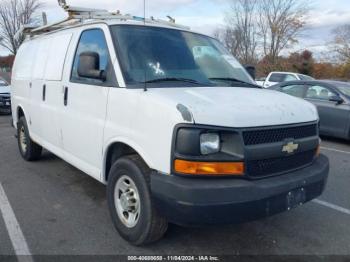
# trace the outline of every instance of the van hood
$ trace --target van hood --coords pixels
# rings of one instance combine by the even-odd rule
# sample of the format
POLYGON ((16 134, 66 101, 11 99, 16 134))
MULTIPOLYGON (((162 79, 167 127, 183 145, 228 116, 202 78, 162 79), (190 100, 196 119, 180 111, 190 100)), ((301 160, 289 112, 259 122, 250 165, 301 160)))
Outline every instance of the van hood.
POLYGON ((281 125, 309 122, 318 120, 318 115, 316 107, 307 101, 284 94, 276 91, 263 89, 232 87, 193 87, 191 88, 152 88, 147 90, 151 95, 157 97, 157 101, 161 101, 176 108, 180 104, 188 108, 192 114, 194 122, 198 124, 228 127, 251 127, 281 125))
POLYGON ((10 93, 10 86, 0 86, 0 94, 9 93, 10 93))

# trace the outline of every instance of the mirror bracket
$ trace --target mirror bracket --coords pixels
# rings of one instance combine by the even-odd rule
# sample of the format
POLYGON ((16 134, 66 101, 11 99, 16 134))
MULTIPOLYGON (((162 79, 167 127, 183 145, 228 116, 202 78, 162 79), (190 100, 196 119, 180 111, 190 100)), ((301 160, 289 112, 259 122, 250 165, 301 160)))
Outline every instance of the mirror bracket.
POLYGON ((249 65, 245 65, 245 68, 248 73, 253 79, 255 82, 256 74, 256 70, 255 66, 249 65))
POLYGON ((335 96, 331 96, 329 99, 329 101, 334 102, 338 105, 340 105, 344 103, 344 100, 338 95, 333 95, 335 96))

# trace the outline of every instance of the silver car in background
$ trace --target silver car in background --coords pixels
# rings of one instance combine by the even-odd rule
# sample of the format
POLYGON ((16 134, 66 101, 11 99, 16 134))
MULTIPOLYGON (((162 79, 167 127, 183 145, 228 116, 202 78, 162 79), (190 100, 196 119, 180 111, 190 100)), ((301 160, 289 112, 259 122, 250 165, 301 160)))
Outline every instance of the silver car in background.
POLYGON ((322 135, 335 137, 350 140, 350 83, 346 82, 326 80, 319 81, 294 81, 286 82, 270 87, 269 89, 275 90, 297 97, 304 99, 314 104, 318 110, 320 118, 320 134, 322 135))

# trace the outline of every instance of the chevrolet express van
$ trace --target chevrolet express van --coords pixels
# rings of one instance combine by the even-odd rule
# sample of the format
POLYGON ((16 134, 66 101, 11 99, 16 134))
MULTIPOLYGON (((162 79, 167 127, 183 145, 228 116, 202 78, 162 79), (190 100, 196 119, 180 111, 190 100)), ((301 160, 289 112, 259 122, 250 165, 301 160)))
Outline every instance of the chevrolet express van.
POLYGON ((13 124, 17 130, 19 151, 26 161, 39 160, 43 147, 107 186, 108 203, 113 223, 122 237, 134 245, 146 244, 160 239, 166 233, 168 222, 186 226, 244 222, 268 216, 294 208, 319 196, 325 188, 330 163, 319 151, 318 112, 312 104, 279 92, 259 88, 244 68, 217 40, 181 27, 152 20, 142 21, 127 17, 123 19, 91 19, 34 33, 21 46, 14 64, 12 84, 12 104, 13 124))

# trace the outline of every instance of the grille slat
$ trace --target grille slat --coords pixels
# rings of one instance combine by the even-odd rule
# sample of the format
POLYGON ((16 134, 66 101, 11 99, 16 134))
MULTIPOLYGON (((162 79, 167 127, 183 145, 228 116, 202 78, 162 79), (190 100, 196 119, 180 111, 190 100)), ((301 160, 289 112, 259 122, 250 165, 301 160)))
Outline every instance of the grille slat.
POLYGON ((273 129, 256 130, 246 131, 243 132, 243 137, 245 145, 255 145, 260 144, 280 142, 284 140, 289 138, 298 139, 308 137, 317 136, 317 124, 313 124, 311 125, 288 127, 273 129))
POLYGON ((270 159, 258 160, 247 161, 247 172, 250 177, 257 178, 284 172, 302 167, 312 163, 315 155, 316 150, 310 150, 312 151, 307 151, 299 153, 294 155, 270 159))

